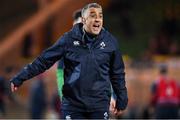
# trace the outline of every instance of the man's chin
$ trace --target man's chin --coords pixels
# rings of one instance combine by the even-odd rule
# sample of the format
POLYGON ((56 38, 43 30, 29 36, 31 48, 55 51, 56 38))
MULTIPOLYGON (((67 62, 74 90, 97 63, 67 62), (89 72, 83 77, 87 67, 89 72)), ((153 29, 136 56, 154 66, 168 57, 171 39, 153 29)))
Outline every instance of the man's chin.
POLYGON ((97 35, 101 32, 99 31, 93 31, 92 34, 97 35))

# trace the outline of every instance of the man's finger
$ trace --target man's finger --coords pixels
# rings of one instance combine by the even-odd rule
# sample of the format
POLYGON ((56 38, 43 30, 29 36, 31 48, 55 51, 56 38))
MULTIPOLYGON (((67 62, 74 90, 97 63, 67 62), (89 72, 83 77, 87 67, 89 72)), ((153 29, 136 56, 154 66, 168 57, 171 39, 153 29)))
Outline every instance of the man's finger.
POLYGON ((14 92, 14 85, 15 84, 11 83, 11 91, 14 92))
POLYGON ((13 83, 11 83, 11 91, 14 92, 19 88, 17 87, 15 87, 13 83))
POLYGON ((117 109, 113 109, 115 110, 113 111, 115 116, 117 113, 117 109))
POLYGON ((110 111, 112 111, 113 112, 115 108, 115 101, 112 97, 111 99, 110 104, 110 111))
POLYGON ((117 110, 116 108, 115 115, 118 116, 122 115, 123 112, 121 110, 117 110))
POLYGON ((16 87, 14 87, 15 92, 18 88, 16 87))

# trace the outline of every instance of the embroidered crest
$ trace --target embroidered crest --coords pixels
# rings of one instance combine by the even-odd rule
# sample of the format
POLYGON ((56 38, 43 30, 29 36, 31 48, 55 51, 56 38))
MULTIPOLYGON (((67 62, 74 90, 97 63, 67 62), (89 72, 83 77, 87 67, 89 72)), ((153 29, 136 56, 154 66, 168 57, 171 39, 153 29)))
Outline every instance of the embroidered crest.
POLYGON ((103 42, 101 42, 100 45, 101 46, 100 49, 105 49, 103 48, 107 45, 103 42))

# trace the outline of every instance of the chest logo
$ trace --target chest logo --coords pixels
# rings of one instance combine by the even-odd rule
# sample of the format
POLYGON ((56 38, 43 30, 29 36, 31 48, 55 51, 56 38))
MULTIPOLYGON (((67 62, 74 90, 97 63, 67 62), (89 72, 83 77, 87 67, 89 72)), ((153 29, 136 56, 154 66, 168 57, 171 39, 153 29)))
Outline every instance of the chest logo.
POLYGON ((101 42, 100 45, 100 49, 104 49, 106 45, 104 42, 101 42))
POLYGON ((78 41, 73 41, 73 45, 75 46, 79 46, 80 44, 80 42, 78 41))

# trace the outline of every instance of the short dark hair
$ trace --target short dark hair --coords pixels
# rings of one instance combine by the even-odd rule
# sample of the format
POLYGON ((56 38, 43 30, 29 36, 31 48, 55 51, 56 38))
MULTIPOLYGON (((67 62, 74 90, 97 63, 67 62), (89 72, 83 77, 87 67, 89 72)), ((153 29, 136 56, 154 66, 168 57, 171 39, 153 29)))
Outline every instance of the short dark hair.
POLYGON ((73 19, 74 21, 78 19, 80 16, 81 18, 81 9, 76 10, 73 14, 73 19))
POLYGON ((101 8, 102 10, 102 6, 97 3, 90 3, 86 5, 82 8, 81 13, 82 17, 83 16, 86 10, 90 8, 101 8))
POLYGON ((168 66, 167 65, 163 65, 161 66, 160 67, 160 74, 167 74, 168 72, 168 66))

